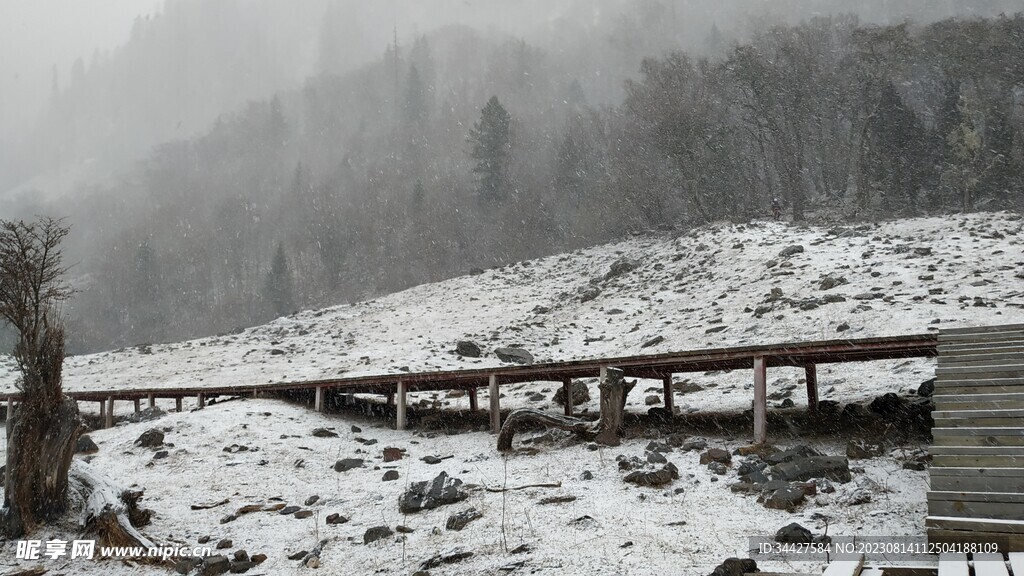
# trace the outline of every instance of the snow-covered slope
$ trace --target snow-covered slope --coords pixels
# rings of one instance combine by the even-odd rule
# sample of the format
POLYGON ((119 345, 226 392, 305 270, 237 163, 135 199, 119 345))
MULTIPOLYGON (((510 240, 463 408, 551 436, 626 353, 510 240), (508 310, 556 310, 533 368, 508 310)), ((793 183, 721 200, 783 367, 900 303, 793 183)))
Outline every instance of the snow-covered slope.
MULTIPOLYGON (((518 264, 427 285, 356 304, 303 312, 237 334, 68 358, 65 371, 65 390, 170 387, 287 381, 341 376, 494 366, 502 363, 491 352, 498 346, 520 345, 532 352, 536 362, 802 340, 918 333, 942 326, 1024 322, 1024 222, 1018 214, 992 213, 900 220, 880 224, 827 229, 776 223, 707 226, 682 236, 652 235, 518 264), (452 353, 458 340, 474 340, 486 351, 483 358, 464 358, 452 353), (638 263, 635 269, 606 279, 613 263, 625 259, 638 263), (825 276, 847 282, 826 290, 820 284, 825 276), (805 250, 785 258, 779 255, 784 248, 799 245, 805 250), (660 335, 659 344, 642 346, 660 335)), ((0 361, 0 390, 14 390, 14 363, 6 358, 0 361)))

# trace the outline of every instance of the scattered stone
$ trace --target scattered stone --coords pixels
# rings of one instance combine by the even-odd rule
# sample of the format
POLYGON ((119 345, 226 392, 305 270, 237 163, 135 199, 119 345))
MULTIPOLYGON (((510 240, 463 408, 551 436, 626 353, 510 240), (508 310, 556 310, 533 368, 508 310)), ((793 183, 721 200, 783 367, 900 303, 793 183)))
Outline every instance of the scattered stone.
POLYGON ((813 536, 811 531, 797 523, 793 522, 779 529, 776 533, 774 539, 776 542, 783 543, 804 544, 813 542, 813 536))
POLYGON ((936 378, 932 378, 925 381, 918 387, 916 394, 920 397, 930 397, 933 395, 935 388, 936 378))
POLYGON ((864 440, 852 440, 848 442, 846 449, 846 457, 852 459, 865 459, 877 457, 883 455, 885 451, 884 446, 879 443, 871 442, 864 440))
POLYGON ((680 447, 685 451, 695 451, 704 450, 708 444, 706 440, 702 438, 696 437, 687 440, 682 443, 680 447))
POLYGON ((287 506, 281 509, 279 512, 280 515, 290 515, 295 513, 299 511, 300 507, 292 505, 293 506, 287 506))
POLYGON ((646 458, 648 463, 657 464, 662 464, 667 462, 667 459, 661 453, 657 452, 647 452, 646 458))
POLYGON ((221 539, 215 546, 217 550, 231 548, 233 545, 233 541, 229 539, 221 539))
POLYGON ((645 471, 637 470, 629 473, 622 479, 628 483, 632 483, 641 486, 660 486, 671 482, 679 477, 678 470, 675 465, 671 463, 667 463, 660 469, 656 471, 645 471))
POLYGON ((646 348, 658 345, 664 341, 664 336, 658 335, 648 340, 641 344, 641 348, 646 348))
POLYGON ((805 481, 815 478, 824 478, 843 483, 848 482, 852 479, 847 458, 831 456, 812 456, 798 458, 772 466, 770 470, 772 479, 790 481, 805 481))
POLYGON ((765 508, 792 511, 805 500, 805 492, 802 488, 795 486, 788 486, 765 492, 763 504, 765 508))
POLYGON ((311 435, 315 437, 326 438, 337 438, 339 435, 335 431, 325 428, 317 428, 312 431, 311 435))
POLYGON ((357 426, 353 425, 351 427, 351 432, 354 433, 361 433, 362 431, 362 429, 357 426))
POLYGON ((396 470, 387 470, 382 477, 382 481, 386 482, 398 480, 400 476, 399 472, 396 470))
POLYGON ((594 300, 601 294, 601 290, 599 287, 592 285, 582 286, 578 291, 579 299, 580 303, 585 303, 594 300))
POLYGON ((622 257, 614 262, 610 267, 604 278, 607 280, 627 273, 634 270, 639 266, 639 262, 630 258, 622 257))
POLYGON ((746 574, 758 572, 756 561, 751 559, 727 558, 721 565, 717 566, 709 576, 745 576, 746 574))
POLYGON ((391 537, 394 533, 388 526, 376 526, 366 530, 363 537, 364 545, 367 545, 382 539, 391 537))
POLYGON ((403 455, 401 449, 394 447, 388 447, 383 449, 383 461, 386 463, 400 460, 403 455))
POLYGON ((263 553, 252 555, 250 559, 254 564, 261 564, 267 560, 267 555, 263 553))
POLYGON ((135 442, 136 445, 149 448, 158 448, 162 446, 165 438, 163 431, 153 428, 142 433, 135 442))
POLYGON ((447 519, 445 527, 448 530, 460 531, 471 522, 482 517, 482 513, 475 508, 471 508, 452 515, 447 519))
POLYGON ((200 576, 214 576, 226 573, 230 568, 230 561, 226 556, 220 555, 215 555, 203 558, 199 572, 200 576))
POLYGON ((661 398, 656 395, 648 395, 645 399, 645 404, 649 406, 659 404, 661 403, 661 398))
POLYGON ((824 291, 829 290, 838 286, 847 284, 848 282, 846 278, 841 276, 837 277, 830 276, 826 276, 822 278, 819 284, 819 289, 824 291))
POLYGON ((534 360, 533 356, 526 350, 522 348, 513 347, 495 348, 495 354, 501 361, 519 364, 532 364, 534 360))
POLYGON ((395 529, 396 532, 404 534, 409 534, 414 532, 414 529, 411 528, 403 525, 398 525, 395 529))
MULTIPOLYGON (((588 402, 591 399, 588 386, 583 382, 579 380, 574 380, 571 385, 571 393, 573 406, 578 405, 588 402)), ((562 386, 557 388, 552 399, 554 403, 565 406, 565 388, 562 386)))
POLYGON ((804 246, 800 245, 791 245, 781 250, 778 255, 782 258, 787 258, 792 256, 796 254, 805 252, 804 246))
POLYGON ((97 444, 93 441, 89 435, 80 435, 77 441, 75 452, 81 454, 92 454, 98 452, 99 448, 97 444))
POLYGON ((459 355, 465 357, 477 358, 482 355, 482 351, 478 344, 471 341, 457 341, 455 352, 459 355))
POLYGON ((469 551, 456 550, 456 551, 441 553, 423 562, 420 567, 423 570, 429 570, 445 564, 452 564, 464 560, 474 555, 469 551))
POLYGON ((334 470, 337 472, 345 472, 355 468, 363 467, 364 463, 364 459, 349 458, 338 460, 334 466, 334 470))
POLYGON ((711 462, 716 462, 727 465, 731 463, 731 456, 728 451, 720 448, 711 448, 700 455, 699 464, 705 465, 711 462))
POLYGON ((311 506, 317 502, 319 501, 320 497, 317 495, 312 495, 305 500, 304 505, 307 506, 311 506))
POLYGON ((326 518, 326 523, 332 525, 337 525, 347 523, 349 519, 337 513, 331 513, 326 518))
POLYGON ((304 510, 300 510, 294 513, 294 518, 299 519, 303 519, 311 517, 313 515, 313 511, 306 509, 304 510))
POLYGON ((584 470, 580 475, 580 479, 584 481, 591 480, 593 479, 593 474, 592 472, 588 470, 584 470))
POLYGON ((462 501, 468 498, 468 494, 461 488, 462 483, 460 479, 449 477, 446 472, 442 472, 431 481, 414 482, 400 498, 399 507, 402 513, 416 512, 462 501))

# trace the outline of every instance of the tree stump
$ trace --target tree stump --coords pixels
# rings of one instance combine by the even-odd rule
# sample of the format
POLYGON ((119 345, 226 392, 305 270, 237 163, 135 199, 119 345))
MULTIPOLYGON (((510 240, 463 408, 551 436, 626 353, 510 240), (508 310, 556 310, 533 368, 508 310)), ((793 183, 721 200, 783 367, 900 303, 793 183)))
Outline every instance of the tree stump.
POLYGON ((607 368, 605 377, 599 385, 600 395, 600 419, 596 422, 573 417, 547 413, 531 409, 520 409, 512 411, 507 417, 498 434, 497 447, 498 451, 508 451, 512 449, 514 435, 528 427, 538 425, 570 431, 587 440, 591 440, 609 446, 619 446, 623 413, 627 396, 635 385, 635 381, 630 383, 625 382, 623 371, 615 368, 607 368))

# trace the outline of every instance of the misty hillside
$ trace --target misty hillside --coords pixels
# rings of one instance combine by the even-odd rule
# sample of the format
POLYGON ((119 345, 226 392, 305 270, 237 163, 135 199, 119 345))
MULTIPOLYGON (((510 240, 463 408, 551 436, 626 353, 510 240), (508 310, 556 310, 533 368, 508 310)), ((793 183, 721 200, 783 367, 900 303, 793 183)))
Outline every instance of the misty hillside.
MULTIPOLYGON (((68 358, 63 382, 67 391, 116 388, 151 388, 276 382, 374 374, 500 366, 494 347, 523 346, 540 362, 783 342, 920 333, 943 326, 1013 323, 1024 321, 1024 220, 1017 214, 993 214, 899 220, 879 224, 844 227, 793 226, 771 222, 706 226, 684 235, 648 235, 567 254, 505 266, 355 304, 302 312, 238 333, 180 343, 147 346, 68 358), (480 359, 454 354, 458 341, 474 341, 484 352, 480 359)), ((908 370, 927 380, 931 360, 915 360, 879 379, 877 365, 841 365, 836 373, 822 366, 823 389, 832 377, 852 381, 871 373, 873 382, 840 392, 862 396, 883 391, 908 370)), ((0 379, 11 390, 15 371, 9 360, 0 379)), ((747 385, 747 374, 735 374, 735 384, 747 385)), ((740 406, 750 398, 739 394, 740 406)))
MULTIPOLYGON (((316 73, 291 83, 292 74, 258 70, 218 48, 236 3, 202 26, 174 27, 211 9, 206 3, 185 2, 141 27, 138 47, 111 56, 110 74, 130 68, 141 80, 110 84, 96 67, 95 85, 115 90, 190 89, 210 105, 184 107, 196 114, 188 133, 169 141, 146 128, 124 133, 107 112, 144 116, 132 126, 177 126, 173 108, 146 96, 119 106, 114 99, 66 96, 71 104, 106 109, 86 115, 105 125, 81 130, 85 150, 105 152, 118 147, 88 140, 108 135, 139 139, 129 147, 140 159, 102 182, 91 182, 48 204, 42 195, 0 205, 8 218, 48 212, 66 216, 73 229, 69 251, 78 295, 69 305, 69 350, 80 352, 187 339, 256 325, 296 310, 353 302, 486 268, 605 243, 643 230, 683 230, 721 220, 741 222, 766 216, 777 199, 788 221, 849 224, 885 217, 1021 208, 1024 197, 1024 121, 1019 102, 1024 22, 1020 15, 932 21, 960 8, 944 4, 907 23, 881 24, 913 3, 875 12, 805 16, 821 5, 811 2, 781 18, 752 22, 731 3, 718 10, 690 12, 673 3, 560 3, 540 23, 520 14, 506 28, 487 26, 484 8, 446 22, 440 14, 417 19, 426 30, 401 37, 395 27, 360 46, 376 46, 362 63, 342 58, 349 5, 336 2, 304 43, 316 73), (209 69, 192 69, 188 51, 164 51, 183 29, 209 36, 209 69), (160 71, 168 67, 191 77, 180 82, 160 71)), ((256 48, 235 48, 255 55, 307 23, 299 15, 268 36, 253 32, 256 48)), ((243 17, 257 30, 279 6, 243 17)), ((358 14, 378 23, 389 19, 386 8, 358 14)), ((60 120, 61 130, 80 121, 60 120)))

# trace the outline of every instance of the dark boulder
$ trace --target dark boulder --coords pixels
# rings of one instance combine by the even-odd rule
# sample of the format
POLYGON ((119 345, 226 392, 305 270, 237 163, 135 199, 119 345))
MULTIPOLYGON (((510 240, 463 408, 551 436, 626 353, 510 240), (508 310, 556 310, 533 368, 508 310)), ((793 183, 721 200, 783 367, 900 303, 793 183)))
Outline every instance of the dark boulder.
POLYGON ((462 501, 468 498, 468 494, 462 489, 462 481, 456 478, 449 477, 446 472, 442 472, 431 481, 422 481, 411 484, 408 490, 400 497, 399 506, 401 513, 417 512, 426 509, 433 509, 443 505, 451 504, 462 501))
POLYGON ((77 440, 75 453, 84 454, 92 454, 98 452, 99 448, 97 444, 93 441, 89 435, 81 435, 77 440))
POLYGON ((495 354, 501 361, 506 362, 520 364, 532 364, 534 360, 533 356, 526 349, 515 347, 505 347, 495 349, 495 354))
POLYGON ((482 513, 475 508, 471 508, 452 515, 447 519, 445 527, 448 530, 460 531, 471 522, 482 517, 482 513))
POLYGON ((165 438, 163 431, 153 428, 155 429, 150 429, 142 433, 135 442, 135 444, 142 447, 157 448, 162 446, 165 438))
POLYGON ((477 344, 471 341, 459 341, 456 345, 455 352, 459 355, 464 357, 479 358, 482 354, 482 350, 477 344))
POLYGON ((395 533, 387 526, 378 526, 367 529, 364 535, 364 545, 392 536, 395 533))
POLYGON ((756 561, 750 559, 728 558, 711 572, 709 576, 743 576, 749 573, 759 572, 756 561))
POLYGON ((776 480, 795 481, 804 481, 816 478, 824 478, 843 483, 848 482, 852 479, 847 458, 834 456, 814 456, 798 458, 772 466, 770 470, 771 477, 776 480))
POLYGON ((810 530, 795 522, 787 525, 779 529, 776 533, 774 538, 776 542, 783 543, 805 544, 813 542, 813 536, 810 530))
MULTIPOLYGON (((571 396, 573 405, 579 405, 591 400, 588 387, 583 381, 576 380, 571 383, 571 396)), ((552 399, 557 404, 565 406, 565 387, 561 386, 556 390, 552 399)))

